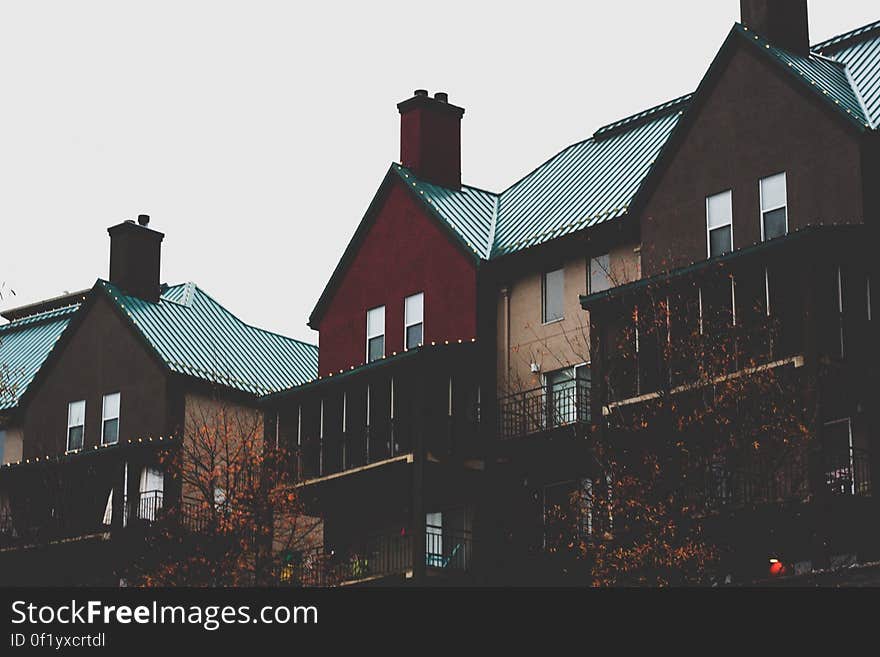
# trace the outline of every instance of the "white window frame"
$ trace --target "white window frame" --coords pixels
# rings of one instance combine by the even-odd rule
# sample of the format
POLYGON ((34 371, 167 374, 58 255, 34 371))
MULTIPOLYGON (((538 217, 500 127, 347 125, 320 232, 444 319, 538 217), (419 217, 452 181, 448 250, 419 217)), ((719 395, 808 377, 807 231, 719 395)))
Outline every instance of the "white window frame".
POLYGON ((85 437, 86 415, 87 409, 86 400, 75 400, 68 403, 68 413, 66 439, 66 452, 68 453, 82 450, 85 446, 85 437), (70 430, 78 426, 82 426, 82 444, 79 448, 73 449, 70 448, 70 430), (82 413, 82 424, 71 424, 71 412, 73 404, 80 404, 81 402, 83 410, 82 413))
POLYGON ((118 444, 120 435, 121 422, 120 418, 121 414, 121 392, 116 392, 103 395, 102 402, 102 414, 101 435, 100 439, 102 445, 107 445, 118 444), (115 420, 117 421, 116 437, 116 441, 107 444, 104 440, 105 436, 105 425, 108 420, 115 420), (117 411, 115 416, 107 416, 107 399, 114 396, 118 396, 117 411))
POLYGON ((407 296, 404 300, 404 333, 403 337, 404 345, 403 344, 404 350, 408 350, 407 340, 408 328, 421 324, 422 328, 422 336, 419 345, 423 345, 425 342, 425 334, 424 309, 425 303, 424 292, 419 292, 415 294, 407 296), (418 321, 414 321, 409 317, 408 308, 408 300, 421 296, 421 315, 418 321))
POLYGON ((383 339, 383 348, 382 359, 387 352, 387 340, 385 340, 386 332, 386 306, 382 305, 367 309, 365 316, 366 342, 365 359, 365 363, 370 363, 370 351, 369 347, 371 339, 382 337, 383 339), (382 332, 370 335, 370 313, 381 310, 382 316, 382 332))
POLYGON ((712 255, 711 248, 711 234, 714 230, 718 230, 730 226, 730 252, 733 252, 734 248, 733 204, 732 189, 728 189, 706 197, 705 202, 705 209, 706 221, 705 219, 706 230, 707 258, 717 257, 712 255), (720 225, 713 228, 710 227, 710 213, 709 208, 711 199, 725 195, 730 197, 730 219, 729 223, 720 225))
POLYGON ((548 325, 563 321, 565 318, 565 266, 553 269, 544 271, 541 277, 541 320, 543 325, 548 325), (547 276, 558 272, 562 272, 562 312, 561 316, 552 319, 548 319, 547 314, 547 276))
POLYGON ((761 239, 762 242, 766 240, 765 231, 765 226, 764 217, 767 213, 784 208, 785 210, 785 235, 789 234, 789 217, 787 199, 787 176, 785 171, 761 178, 759 181, 759 216, 761 239), (782 205, 764 209, 764 200, 763 185, 764 181, 777 177, 782 175, 784 183, 784 201, 782 205))

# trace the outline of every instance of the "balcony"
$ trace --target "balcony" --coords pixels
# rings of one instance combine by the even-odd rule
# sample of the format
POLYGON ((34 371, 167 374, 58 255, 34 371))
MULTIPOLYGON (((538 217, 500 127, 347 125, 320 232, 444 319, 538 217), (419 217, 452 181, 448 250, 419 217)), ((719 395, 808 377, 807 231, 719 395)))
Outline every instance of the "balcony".
MULTIPOLYGON (((341 550, 327 551, 322 548, 297 553, 292 556, 291 562, 282 568, 279 577, 282 584, 293 586, 318 587, 333 587, 384 581, 403 580, 411 577, 413 568, 413 537, 409 534, 386 534, 373 535, 355 542, 341 550)), ((473 554, 473 541, 470 532, 450 530, 430 525, 426 527, 425 562, 428 576, 458 576, 470 571, 473 554)))
POLYGON ((563 428, 589 424, 591 420, 590 409, 590 382, 586 380, 575 380, 558 387, 543 387, 516 393, 499 399, 498 410, 498 435, 503 440, 532 436, 563 428))
MULTIPOLYGON (((685 488, 686 498, 698 514, 709 514, 721 511, 753 506, 808 501, 811 496, 807 458, 795 456, 784 460, 782 464, 775 465, 760 461, 746 467, 728 468, 721 462, 707 465, 698 481, 689 483, 685 488)), ((854 448, 823 453, 823 467, 825 492, 835 497, 870 497, 872 493, 870 454, 863 450, 854 448)))

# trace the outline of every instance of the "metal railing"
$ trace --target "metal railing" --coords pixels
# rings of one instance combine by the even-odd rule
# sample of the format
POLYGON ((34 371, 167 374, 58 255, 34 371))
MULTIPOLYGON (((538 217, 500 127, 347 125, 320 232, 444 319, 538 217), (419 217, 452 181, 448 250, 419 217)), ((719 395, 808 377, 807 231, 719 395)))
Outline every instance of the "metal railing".
MULTIPOLYGON (((305 480, 346 471, 390 459, 412 451, 416 428, 412 422, 394 419, 380 424, 361 427, 341 433, 326 435, 323 439, 318 437, 304 437, 302 444, 294 449, 292 466, 298 479, 305 480)), ((443 416, 440 421, 423 427, 425 447, 436 456, 464 452, 475 447, 479 436, 479 415, 477 411, 474 415, 463 416, 459 415, 443 416)))
MULTIPOLYGON (((758 460, 745 466, 730 467, 721 462, 709 464, 697 477, 697 481, 688 482, 685 486, 686 500, 698 511, 709 512, 748 506, 804 501, 815 491, 811 489, 808 461, 805 454, 787 458, 776 464, 758 460)), ((829 494, 837 496, 872 496, 870 457, 868 452, 858 449, 847 449, 824 452, 822 458, 823 485, 829 494)))
POLYGON ((527 436, 579 423, 589 423, 591 419, 590 410, 590 383, 586 381, 573 381, 557 387, 547 386, 513 394, 499 399, 498 408, 498 433, 501 440, 527 436))
MULTIPOLYGON (((344 549, 327 551, 323 548, 315 548, 298 552, 280 570, 279 579, 282 584, 294 586, 321 587, 341 586, 407 574, 413 567, 413 543, 411 534, 377 534, 350 544, 344 549)), ((425 540, 425 567, 433 573, 463 573, 470 571, 473 557, 473 540, 470 532, 449 530, 434 526, 427 526, 425 540)))

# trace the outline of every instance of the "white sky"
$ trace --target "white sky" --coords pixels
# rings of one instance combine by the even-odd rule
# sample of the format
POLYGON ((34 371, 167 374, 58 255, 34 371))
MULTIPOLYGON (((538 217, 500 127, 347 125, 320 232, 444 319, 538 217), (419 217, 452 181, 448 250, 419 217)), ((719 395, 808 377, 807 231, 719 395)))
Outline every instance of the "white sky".
MULTIPOLYGON (((479 1, 307 3, 261 1, 211 2, 33 1, 0 4, 0 280, 18 293, 0 302, 3 309, 87 287, 108 274, 109 226, 143 212, 152 215, 151 227, 165 232, 162 281, 174 283, 192 280, 249 323, 314 342, 318 337, 304 323, 389 165, 399 157, 397 104, 417 88, 450 92, 450 101, 466 108, 463 129, 463 176, 466 183, 500 192, 566 145, 589 137, 597 127, 693 90, 740 12, 738 0, 483 2, 479 1)), ((875 0, 810 0, 813 43, 880 18, 875 0)))

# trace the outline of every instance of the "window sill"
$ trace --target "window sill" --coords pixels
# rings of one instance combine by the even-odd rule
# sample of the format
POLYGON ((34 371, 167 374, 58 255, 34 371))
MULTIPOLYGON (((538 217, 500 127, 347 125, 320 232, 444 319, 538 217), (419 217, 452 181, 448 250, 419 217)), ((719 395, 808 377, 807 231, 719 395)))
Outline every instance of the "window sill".
POLYGON ((542 326, 550 326, 561 323, 565 321, 565 320, 564 316, 560 318, 548 321, 542 322, 542 326))

